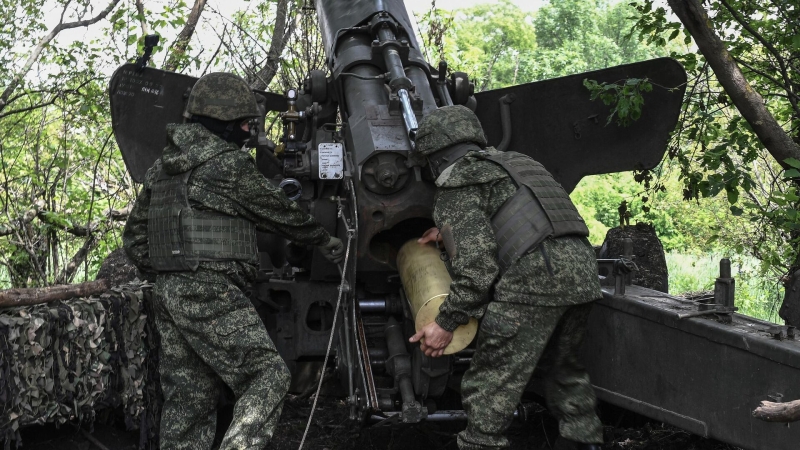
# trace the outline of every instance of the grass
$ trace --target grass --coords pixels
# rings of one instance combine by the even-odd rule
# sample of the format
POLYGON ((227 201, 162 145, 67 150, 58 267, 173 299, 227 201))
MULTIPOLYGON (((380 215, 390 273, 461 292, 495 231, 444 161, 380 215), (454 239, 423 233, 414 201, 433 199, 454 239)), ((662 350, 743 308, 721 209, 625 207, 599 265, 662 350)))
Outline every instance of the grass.
MULTIPOLYGON (((764 276, 759 273, 758 261, 752 258, 732 257, 732 275, 736 281, 735 303, 739 309, 739 313, 765 320, 783 323, 777 313, 783 298, 783 286, 775 279, 764 276)), ((669 274, 669 292, 676 295, 713 290, 715 281, 719 274, 719 261, 724 255, 716 254, 696 255, 668 252, 666 258, 669 274)))

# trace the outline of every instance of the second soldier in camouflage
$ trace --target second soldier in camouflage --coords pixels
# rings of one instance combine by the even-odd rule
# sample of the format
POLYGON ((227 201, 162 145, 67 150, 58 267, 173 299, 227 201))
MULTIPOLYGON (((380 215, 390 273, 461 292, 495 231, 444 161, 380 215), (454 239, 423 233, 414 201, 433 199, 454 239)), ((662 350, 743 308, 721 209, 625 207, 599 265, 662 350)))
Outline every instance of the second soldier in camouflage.
POLYGON ((585 333, 591 302, 601 296, 594 251, 586 238, 588 230, 566 194, 543 167, 529 158, 515 153, 501 153, 486 147, 486 141, 477 116, 464 106, 439 108, 421 121, 416 142, 418 151, 426 155, 437 177, 434 218, 437 228, 430 230, 420 241, 441 240, 448 254, 448 268, 452 277, 449 295, 442 305, 436 321, 420 330, 411 341, 422 340, 421 349, 430 356, 440 356, 452 336, 452 330, 472 317, 482 318, 476 352, 462 382, 462 400, 468 415, 468 427, 458 435, 459 449, 471 450, 509 447, 505 433, 537 363, 545 372, 545 395, 549 409, 559 420, 560 434, 581 449, 598 449, 602 439, 602 426, 595 412, 596 399, 587 373, 576 357, 585 333))

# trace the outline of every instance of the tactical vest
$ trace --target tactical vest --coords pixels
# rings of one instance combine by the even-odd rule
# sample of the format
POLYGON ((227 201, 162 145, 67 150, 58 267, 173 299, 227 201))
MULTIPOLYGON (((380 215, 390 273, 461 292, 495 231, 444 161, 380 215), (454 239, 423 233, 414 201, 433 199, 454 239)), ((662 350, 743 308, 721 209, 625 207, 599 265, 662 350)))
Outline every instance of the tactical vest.
POLYGON ((193 170, 175 175, 170 175, 161 170, 160 162, 156 169, 159 174, 158 179, 151 188, 151 200, 148 213, 148 240, 150 260, 153 268, 158 271, 195 271, 201 261, 251 261, 257 253, 256 230, 253 222, 215 212, 196 210, 190 206, 188 198, 188 180, 193 170))
POLYGON ((521 257, 538 246, 545 239, 569 235, 588 236, 589 230, 565 190, 542 165, 529 157, 516 152, 503 152, 484 156, 485 160, 498 164, 511 176, 518 188, 516 192, 500 207, 491 220, 498 247, 498 262, 503 272, 521 257))

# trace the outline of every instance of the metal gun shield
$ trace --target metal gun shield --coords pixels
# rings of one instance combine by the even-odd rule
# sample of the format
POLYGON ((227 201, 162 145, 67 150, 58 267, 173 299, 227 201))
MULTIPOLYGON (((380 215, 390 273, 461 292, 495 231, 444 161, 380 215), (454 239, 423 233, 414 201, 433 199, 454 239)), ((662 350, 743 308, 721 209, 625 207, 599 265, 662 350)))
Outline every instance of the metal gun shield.
MULTIPOLYGON (((194 77, 178 73, 151 68, 140 69, 134 64, 124 64, 118 68, 112 76, 109 85, 109 93, 114 134, 127 168, 134 181, 142 183, 146 172, 161 155, 166 144, 166 125, 170 123, 181 123, 184 119, 183 114, 189 93, 198 79, 194 77)), ((260 106, 265 111, 281 111, 286 109, 286 101, 283 95, 261 91, 254 91, 260 106)))
POLYGON ((511 137, 507 149, 526 154, 543 164, 562 185, 567 192, 571 192, 583 176, 653 168, 662 160, 670 135, 678 120, 687 78, 683 67, 672 58, 660 58, 642 62, 564 77, 482 92, 475 94, 479 106, 476 110, 490 145, 497 145, 504 139, 500 101, 507 94, 513 99, 509 105, 511 137), (643 93, 644 101, 641 117, 625 128, 612 121, 606 125, 611 108, 599 100, 591 101, 589 91, 582 85, 585 79, 611 83, 645 77, 653 84, 653 91, 643 93))
POLYGON ((114 134, 127 168, 134 181, 142 183, 146 172, 161 155, 166 143, 166 124, 183 122, 183 113, 187 97, 197 78, 177 73, 150 68, 139 69, 135 64, 126 64, 119 67, 112 76, 109 85, 109 93, 114 134))

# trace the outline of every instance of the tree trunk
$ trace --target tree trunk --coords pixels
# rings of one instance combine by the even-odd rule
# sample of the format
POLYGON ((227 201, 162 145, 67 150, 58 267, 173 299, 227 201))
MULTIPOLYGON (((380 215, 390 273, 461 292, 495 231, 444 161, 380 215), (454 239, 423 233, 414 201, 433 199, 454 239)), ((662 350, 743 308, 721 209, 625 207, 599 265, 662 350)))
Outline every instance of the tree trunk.
POLYGON ((779 312, 780 317, 784 319, 787 325, 798 327, 800 327, 800 269, 791 274, 788 281, 785 285, 785 294, 781 308, 779 312))
POLYGON ((769 422, 775 422, 786 423, 798 421, 800 420, 800 400, 794 400, 796 401, 785 403, 776 403, 763 401, 758 408, 753 411, 753 416, 761 420, 769 422))
POLYGON ((102 293, 110 289, 109 281, 103 279, 93 281, 74 285, 63 285, 40 288, 14 289, 0 291, 0 307, 11 307, 40 304, 60 300, 64 300, 76 297, 85 297, 102 293))
POLYGON ((760 140, 769 152, 784 169, 788 167, 784 161, 789 158, 800 159, 800 148, 769 112, 764 104, 763 98, 752 88, 720 38, 713 29, 707 14, 700 0, 668 0, 669 5, 692 36, 698 47, 712 68, 717 78, 741 114, 749 123, 760 140))
POLYGON ((277 6, 275 24, 272 38, 265 65, 253 77, 251 84, 252 89, 266 90, 269 84, 276 74, 279 66, 280 58, 293 30, 293 26, 287 27, 287 21, 289 20, 288 5, 288 0, 279 0, 277 6))
POLYGON ((184 56, 203 11, 206 4, 206 0, 195 0, 194 4, 184 27, 181 31, 176 39, 171 46, 171 51, 163 69, 169 71, 175 71, 179 69, 181 64, 185 60, 184 56))
POLYGON ((149 35, 149 30, 145 16, 145 12, 143 2, 143 0, 136 0, 135 4, 137 12, 140 22, 142 30, 142 35, 149 35))

